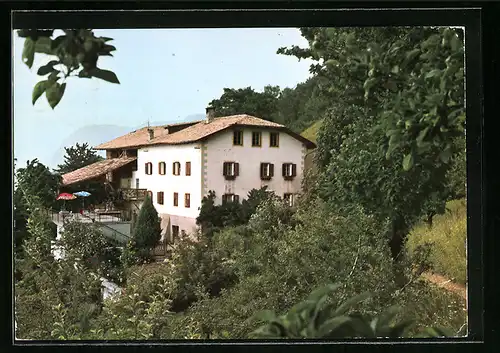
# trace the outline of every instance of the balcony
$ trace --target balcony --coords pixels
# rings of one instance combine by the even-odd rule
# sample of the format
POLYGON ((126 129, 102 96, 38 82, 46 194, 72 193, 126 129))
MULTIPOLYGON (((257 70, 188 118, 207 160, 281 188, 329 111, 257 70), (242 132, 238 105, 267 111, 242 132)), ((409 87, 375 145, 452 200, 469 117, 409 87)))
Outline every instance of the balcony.
POLYGON ((120 190, 121 194, 121 198, 126 201, 143 201, 145 198, 147 194, 147 189, 143 189, 125 188, 121 188, 120 190))

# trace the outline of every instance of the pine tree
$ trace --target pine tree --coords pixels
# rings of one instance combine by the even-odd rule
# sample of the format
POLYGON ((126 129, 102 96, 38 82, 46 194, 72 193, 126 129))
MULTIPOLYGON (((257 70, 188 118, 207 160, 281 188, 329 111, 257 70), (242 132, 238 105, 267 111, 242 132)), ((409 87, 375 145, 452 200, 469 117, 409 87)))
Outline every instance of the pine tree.
POLYGON ((153 204, 151 198, 147 195, 138 215, 133 231, 133 247, 139 258, 143 260, 149 260, 151 257, 150 252, 153 247, 157 245, 161 237, 161 223, 158 213, 153 204))

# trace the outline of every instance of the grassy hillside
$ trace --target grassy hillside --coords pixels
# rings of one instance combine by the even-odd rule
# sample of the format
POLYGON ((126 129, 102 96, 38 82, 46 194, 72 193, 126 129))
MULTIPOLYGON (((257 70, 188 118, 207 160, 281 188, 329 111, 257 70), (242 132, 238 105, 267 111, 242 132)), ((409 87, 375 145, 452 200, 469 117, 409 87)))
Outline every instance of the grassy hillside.
POLYGON ((310 140, 315 143, 316 143, 316 135, 321 125, 322 121, 323 120, 321 120, 316 121, 316 122, 301 133, 302 136, 310 140))
POLYGON ((408 239, 407 248, 412 254, 418 245, 431 244, 431 249, 430 260, 433 266, 434 271, 450 278, 459 283, 466 284, 466 239, 467 231, 466 208, 466 203, 465 199, 461 199, 448 202, 446 214, 435 216, 432 228, 430 228, 424 223, 420 224, 413 229, 408 239))

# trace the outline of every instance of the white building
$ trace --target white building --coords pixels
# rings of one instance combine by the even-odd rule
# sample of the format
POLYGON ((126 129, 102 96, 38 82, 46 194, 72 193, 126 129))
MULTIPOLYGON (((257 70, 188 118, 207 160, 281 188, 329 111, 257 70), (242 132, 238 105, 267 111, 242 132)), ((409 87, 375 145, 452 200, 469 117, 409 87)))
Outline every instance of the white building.
MULTIPOLYGON (((250 190, 267 186, 271 191, 293 203, 296 195, 300 193, 306 153, 316 145, 282 125, 244 114, 226 117, 214 118, 212 108, 207 108, 207 116, 205 120, 194 122, 144 128, 100 145, 94 148, 107 151, 107 158, 121 159, 124 163, 113 163, 120 168, 125 164, 133 162, 130 172, 109 168, 96 173, 95 168, 88 174, 94 179, 98 174, 107 176, 107 182, 114 182, 117 187, 125 190, 134 189, 147 190, 162 220, 162 227, 170 237, 175 237, 181 232, 191 233, 196 227, 196 218, 199 214, 202 199, 210 191, 216 192, 216 204, 230 200, 239 201, 245 198, 250 190)), ((72 182, 89 178, 84 171, 80 170, 63 177, 72 182)), ((90 171, 92 167, 85 167, 90 171)))

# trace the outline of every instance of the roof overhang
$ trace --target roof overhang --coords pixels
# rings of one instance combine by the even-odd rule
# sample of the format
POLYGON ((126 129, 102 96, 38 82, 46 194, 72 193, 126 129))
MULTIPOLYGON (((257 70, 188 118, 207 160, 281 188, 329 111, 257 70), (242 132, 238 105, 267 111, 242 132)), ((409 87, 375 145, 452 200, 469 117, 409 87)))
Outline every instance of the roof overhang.
POLYGON ((138 159, 135 157, 121 157, 119 158, 106 159, 92 164, 76 170, 72 172, 62 175, 62 186, 66 186, 100 177, 110 172, 118 169, 138 159))

